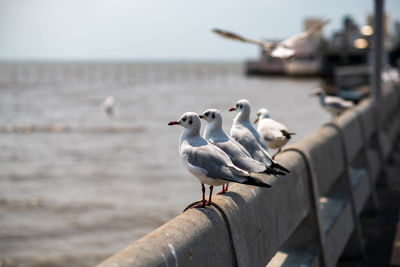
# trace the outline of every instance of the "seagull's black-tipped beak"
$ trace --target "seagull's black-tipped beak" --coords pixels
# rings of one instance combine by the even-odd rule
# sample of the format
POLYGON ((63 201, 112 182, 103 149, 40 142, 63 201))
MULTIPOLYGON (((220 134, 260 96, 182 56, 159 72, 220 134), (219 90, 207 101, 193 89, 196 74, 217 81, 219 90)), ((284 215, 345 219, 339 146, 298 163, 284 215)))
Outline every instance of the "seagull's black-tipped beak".
POLYGON ((172 121, 168 123, 169 126, 178 125, 179 125, 179 122, 177 121, 172 121))
POLYGON ((203 115, 199 115, 200 120, 201 119, 204 119, 204 116, 203 115))
POLYGON ((235 111, 237 109, 233 107, 234 108, 230 108, 229 111, 232 112, 230 111, 235 111))
POLYGON ((259 119, 258 117, 254 122, 254 124, 258 123, 259 119))

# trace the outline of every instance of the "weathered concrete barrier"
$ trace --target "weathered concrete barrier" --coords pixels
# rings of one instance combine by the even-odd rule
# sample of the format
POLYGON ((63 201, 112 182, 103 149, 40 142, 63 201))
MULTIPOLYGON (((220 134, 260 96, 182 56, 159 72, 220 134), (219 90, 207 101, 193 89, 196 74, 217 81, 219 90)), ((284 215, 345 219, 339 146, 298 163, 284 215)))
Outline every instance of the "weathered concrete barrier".
POLYGON ((285 266, 291 265, 314 266, 335 266, 340 257, 363 257, 364 253, 361 227, 359 221, 359 215, 369 202, 376 209, 379 205, 375 193, 375 184, 379 175, 384 171, 384 166, 399 132, 400 96, 399 90, 389 89, 384 93, 379 114, 376 105, 371 99, 364 100, 356 107, 346 112, 334 123, 328 123, 312 134, 288 148, 277 157, 278 162, 292 170, 290 174, 275 180, 272 189, 263 189, 247 186, 233 185, 225 196, 216 196, 214 205, 205 209, 190 209, 98 265, 102 267, 115 266, 285 266))

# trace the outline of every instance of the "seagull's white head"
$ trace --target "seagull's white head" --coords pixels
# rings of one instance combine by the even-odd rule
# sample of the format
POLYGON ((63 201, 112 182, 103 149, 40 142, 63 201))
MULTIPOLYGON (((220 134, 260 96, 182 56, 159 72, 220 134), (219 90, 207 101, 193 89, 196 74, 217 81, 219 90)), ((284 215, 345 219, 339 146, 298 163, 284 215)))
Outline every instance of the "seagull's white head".
POLYGON ((246 110, 250 111, 250 105, 248 101, 249 100, 243 99, 239 100, 236 104, 235 107, 229 109, 229 111, 236 111, 234 110, 241 112, 246 110))
POLYGON ((197 114, 193 112, 187 112, 183 114, 179 120, 175 121, 171 121, 168 125, 179 125, 187 129, 189 129, 200 130, 201 124, 200 118, 199 118, 198 114, 197 114))
POLYGON ((257 119, 253 122, 256 123, 261 119, 266 118, 270 118, 270 114, 268 110, 264 108, 262 108, 258 110, 257 115, 257 119))
POLYGON ((211 122, 215 121, 218 122, 222 122, 222 116, 220 111, 216 109, 209 109, 205 111, 200 115, 199 116, 200 118, 205 120, 210 123, 211 122))
POLYGON ((222 115, 220 111, 216 109, 209 109, 205 111, 200 115, 199 116, 200 118, 206 120, 208 123, 205 130, 205 136, 211 135, 209 134, 212 132, 214 132, 222 130, 222 115))
POLYGON ((245 99, 241 99, 236 103, 235 107, 229 109, 229 111, 235 111, 235 110, 239 112, 235 119, 242 120, 249 120, 250 116, 250 111, 251 111, 249 102, 245 99))
POLYGON ((103 105, 105 108, 110 107, 112 107, 114 104, 114 100, 113 96, 107 96, 103 103, 103 105))

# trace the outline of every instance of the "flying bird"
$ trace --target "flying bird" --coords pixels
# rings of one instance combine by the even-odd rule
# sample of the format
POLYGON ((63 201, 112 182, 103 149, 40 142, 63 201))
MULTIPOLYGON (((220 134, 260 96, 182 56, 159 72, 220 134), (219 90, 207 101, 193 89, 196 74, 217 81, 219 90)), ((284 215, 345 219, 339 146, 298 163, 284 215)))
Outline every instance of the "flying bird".
POLYGON ((234 119, 230 133, 231 137, 245 147, 252 157, 254 159, 260 162, 266 166, 268 166, 274 169, 278 169, 287 173, 291 172, 273 160, 270 156, 268 152, 267 147, 263 139, 256 130, 250 121, 250 111, 251 113, 250 105, 248 101, 244 99, 237 102, 235 107, 228 110, 231 111, 238 111, 238 113, 234 119))
POLYGON ((290 140, 292 135, 296 134, 292 132, 289 132, 286 126, 279 122, 271 118, 268 110, 262 107, 257 113, 257 119, 253 122, 256 124, 258 122, 257 131, 260 135, 266 142, 268 148, 273 149, 278 149, 277 153, 272 157, 273 159, 280 152, 282 147, 290 140))
POLYGON ((183 114, 179 120, 175 121, 171 121, 168 125, 179 125, 185 128, 180 138, 179 153, 185 166, 189 171, 189 172, 200 180, 202 187, 202 202, 201 206, 210 205, 211 201, 213 186, 217 186, 232 182, 268 188, 271 186, 254 177, 252 177, 250 172, 241 169, 234 165, 226 153, 216 146, 210 143, 200 135, 201 122, 199 116, 193 112, 188 112, 183 114), (205 188, 204 184, 210 185, 210 192, 208 202, 205 198, 205 188))
POLYGON ((288 59, 292 57, 296 54, 295 46, 302 41, 320 32, 329 21, 330 20, 325 20, 306 31, 290 37, 282 41, 278 42, 271 42, 252 39, 246 38, 235 33, 219 29, 213 29, 212 31, 222 37, 225 38, 238 41, 255 44, 261 46, 261 48, 273 57, 278 58, 284 59, 288 59))

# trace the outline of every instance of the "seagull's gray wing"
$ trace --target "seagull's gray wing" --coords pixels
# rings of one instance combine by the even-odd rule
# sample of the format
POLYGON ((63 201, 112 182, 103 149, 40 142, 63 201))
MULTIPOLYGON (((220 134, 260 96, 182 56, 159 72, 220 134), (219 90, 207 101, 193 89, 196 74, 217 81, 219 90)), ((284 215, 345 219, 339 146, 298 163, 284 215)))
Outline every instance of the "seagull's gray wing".
POLYGON ((203 146, 195 147, 189 147, 185 148, 182 152, 182 156, 189 164, 195 168, 203 170, 204 175, 210 178, 226 180, 225 181, 242 183, 246 181, 249 176, 248 173, 234 166, 228 156, 220 149, 212 144, 208 144, 203 146))
POLYGON ((304 32, 297 34, 286 39, 280 43, 283 46, 287 48, 293 48, 294 45, 299 42, 309 37, 311 35, 307 32, 304 32))
POLYGON ((251 133, 249 129, 246 127, 240 125, 233 128, 232 127, 231 135, 232 133, 232 138, 236 140, 238 142, 245 147, 252 157, 254 159, 259 162, 268 166, 270 166, 272 162, 272 161, 268 154, 263 148, 257 140, 255 136, 251 133))
POLYGON ((216 143, 214 144, 224 151, 230 158, 234 165, 244 170, 251 172, 262 172, 266 170, 265 166, 253 159, 245 148, 239 143, 232 139, 227 140, 229 141, 216 143))
POLYGON ((283 137, 283 134, 281 130, 287 130, 286 127, 279 123, 270 119, 263 119, 259 121, 259 125, 257 129, 258 132, 262 138, 266 141, 273 141, 283 137))
POLYGON ((271 46, 271 43, 264 41, 257 40, 246 38, 235 33, 224 30, 218 29, 213 29, 213 32, 224 38, 230 39, 233 40, 245 42, 259 45, 267 47, 271 46))
POLYGON ((330 106, 334 108, 341 109, 345 109, 349 108, 353 106, 353 103, 342 99, 337 97, 330 96, 326 96, 325 99, 325 103, 330 106))
POLYGON ((263 139, 257 131, 253 126, 251 123, 246 123, 245 126, 249 131, 254 136, 256 140, 260 145, 263 148, 267 151, 268 151, 266 144, 263 139))
POLYGON ((329 23, 329 20, 326 20, 318 24, 306 31, 295 35, 284 40, 285 41, 283 41, 279 43, 285 47, 290 48, 291 48, 301 41, 319 32, 323 29, 325 25, 329 23))

